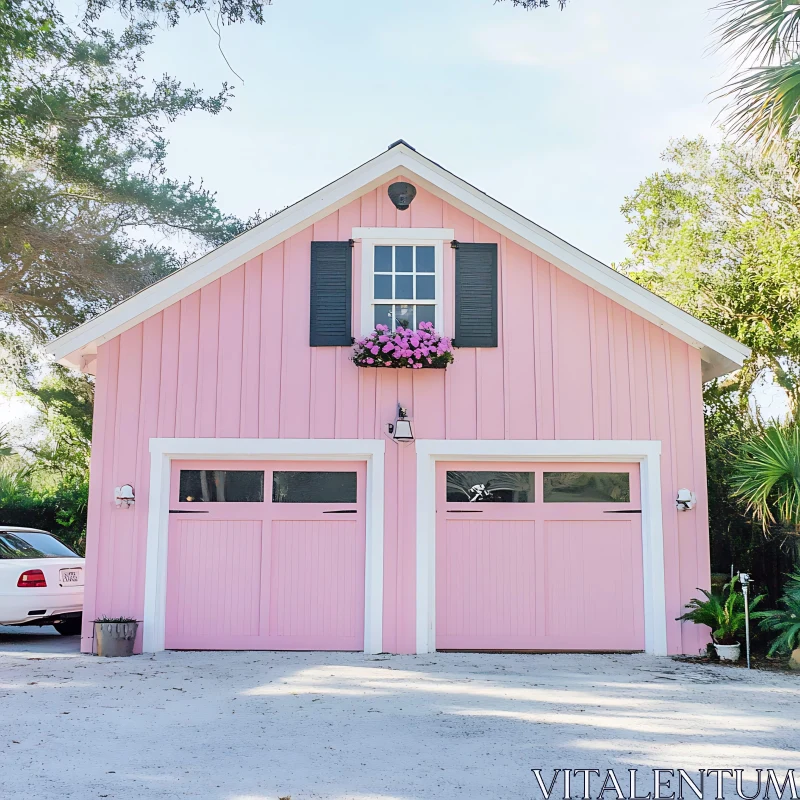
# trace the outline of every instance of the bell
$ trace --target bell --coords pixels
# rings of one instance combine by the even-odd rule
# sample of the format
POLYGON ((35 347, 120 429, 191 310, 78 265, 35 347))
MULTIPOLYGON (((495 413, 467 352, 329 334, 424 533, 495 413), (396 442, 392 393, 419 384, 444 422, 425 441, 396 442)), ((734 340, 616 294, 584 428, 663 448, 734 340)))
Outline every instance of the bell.
POLYGON ((395 182, 388 187, 388 193, 389 197, 397 209, 402 211, 407 210, 416 195, 416 188, 411 184, 407 182, 395 182))

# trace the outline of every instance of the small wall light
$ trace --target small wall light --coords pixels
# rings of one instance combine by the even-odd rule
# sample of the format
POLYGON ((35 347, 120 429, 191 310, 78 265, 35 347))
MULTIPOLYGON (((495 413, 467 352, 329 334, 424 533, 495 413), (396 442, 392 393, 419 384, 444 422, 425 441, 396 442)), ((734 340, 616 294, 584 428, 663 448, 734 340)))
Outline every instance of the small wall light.
POLYGON ((688 489, 683 488, 678 490, 676 501, 676 506, 679 511, 687 511, 692 509, 695 507, 697 500, 695 493, 694 493, 688 489))
POLYGON ((132 486, 129 483, 115 488, 115 502, 117 507, 130 507, 135 501, 134 491, 132 486))
POLYGON ((414 199, 417 192, 416 188, 412 184, 405 182, 395 182, 388 187, 388 194, 390 199, 398 210, 402 211, 407 210, 414 199))
POLYGON ((395 424, 389 423, 388 428, 395 441, 404 442, 414 441, 414 438, 411 421, 407 416, 407 410, 400 406, 398 410, 398 414, 395 424))

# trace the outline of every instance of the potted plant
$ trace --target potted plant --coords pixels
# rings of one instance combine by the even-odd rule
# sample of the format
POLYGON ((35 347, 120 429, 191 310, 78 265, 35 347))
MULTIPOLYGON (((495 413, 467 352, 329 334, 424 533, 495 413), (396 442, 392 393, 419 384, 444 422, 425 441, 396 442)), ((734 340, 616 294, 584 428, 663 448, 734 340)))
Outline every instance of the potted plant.
POLYGON ((139 623, 135 619, 128 617, 108 617, 104 616, 94 620, 94 635, 96 655, 107 657, 127 657, 133 654, 134 643, 139 623))
POLYGON ((395 331, 390 331, 387 325, 377 324, 374 332, 356 342, 352 360, 358 367, 409 368, 417 369, 428 368, 443 369, 453 361, 452 343, 450 339, 438 333, 430 322, 420 322, 417 330, 399 326, 395 331))
MULTIPOLYGON (((739 636, 743 630, 745 621, 744 598, 735 588, 740 579, 736 576, 723 585, 720 592, 698 589, 707 599, 701 600, 694 598, 685 606, 689 610, 678 619, 708 626, 711 630, 712 639, 718 656, 723 661, 738 661, 740 654, 739 636)), ((764 597, 763 594, 751 599, 749 608, 751 613, 764 597)))
POLYGON ((769 647, 768 656, 772 656, 777 653, 790 654, 790 666, 794 669, 800 669, 800 568, 787 577, 789 578, 783 589, 783 593, 777 604, 779 608, 758 612, 753 616, 759 620, 759 626, 763 631, 777 634, 769 647))

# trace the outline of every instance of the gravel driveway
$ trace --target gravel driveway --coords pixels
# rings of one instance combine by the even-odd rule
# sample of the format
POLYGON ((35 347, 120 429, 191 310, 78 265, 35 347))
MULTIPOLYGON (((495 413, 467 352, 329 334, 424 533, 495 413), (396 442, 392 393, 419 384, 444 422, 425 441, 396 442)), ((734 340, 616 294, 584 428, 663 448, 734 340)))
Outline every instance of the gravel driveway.
POLYGON ((0 797, 73 798, 222 798, 230 800, 329 798, 540 798, 530 769, 534 767, 613 768, 622 776, 629 767, 643 767, 650 782, 652 768, 771 767, 777 769, 800 768, 800 677, 684 664, 664 658, 623 655, 530 655, 440 654, 428 657, 303 653, 167 653, 115 661, 79 655, 55 639, 50 649, 39 636, 34 647, 0 636, 0 797))

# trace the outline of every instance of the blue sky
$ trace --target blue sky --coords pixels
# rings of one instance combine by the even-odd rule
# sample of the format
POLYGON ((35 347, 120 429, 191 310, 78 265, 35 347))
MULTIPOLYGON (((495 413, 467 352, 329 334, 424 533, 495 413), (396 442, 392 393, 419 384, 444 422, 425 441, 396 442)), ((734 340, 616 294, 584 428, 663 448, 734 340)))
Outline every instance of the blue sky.
POLYGON ((707 97, 721 82, 722 60, 709 51, 713 19, 702 0, 671 0, 667 3, 636 0, 572 0, 563 13, 554 8, 529 13, 491 0, 339 0, 275 0, 262 27, 248 25, 223 29, 223 51, 244 81, 233 75, 217 49, 216 35, 202 16, 160 33, 144 64, 153 77, 166 72, 213 92, 223 80, 237 86, 232 110, 212 119, 199 113, 168 126, 171 175, 200 178, 217 191, 222 206, 245 217, 257 208, 270 212, 291 203, 371 157, 400 137, 470 182, 607 263, 625 257, 625 224, 618 207, 640 180, 659 167, 659 155, 671 137, 713 133, 717 108, 707 97))

